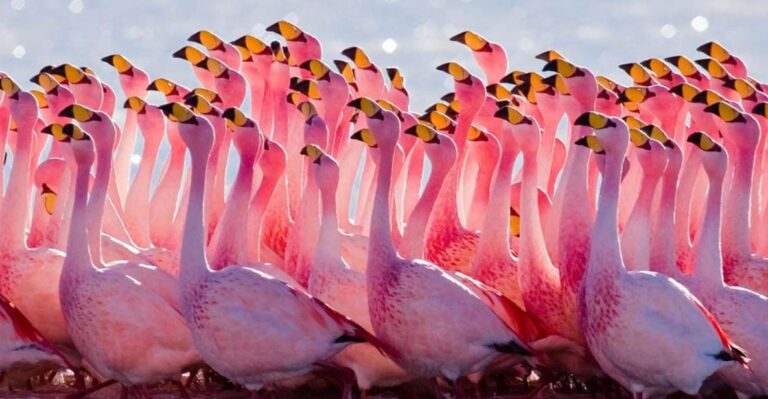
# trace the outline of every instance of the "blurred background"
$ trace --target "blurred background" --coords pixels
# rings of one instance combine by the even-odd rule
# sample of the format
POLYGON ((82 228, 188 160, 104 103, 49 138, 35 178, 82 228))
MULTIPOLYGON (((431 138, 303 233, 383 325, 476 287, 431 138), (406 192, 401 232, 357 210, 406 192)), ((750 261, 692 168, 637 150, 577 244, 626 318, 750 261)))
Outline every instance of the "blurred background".
POLYGON ((514 1, 486 0, 347 0, 302 1, 296 0, 267 1, 155 0, 106 1, 76 0, 0 0, 0 68, 24 83, 44 65, 68 62, 92 67, 103 78, 117 89, 117 73, 98 59, 114 52, 123 54, 154 77, 164 76, 188 85, 195 83, 190 66, 180 60, 171 58, 171 54, 183 45, 190 34, 202 28, 211 30, 229 41, 247 32, 268 41, 277 37, 264 28, 279 19, 290 20, 322 41, 324 61, 341 58, 340 50, 353 45, 361 46, 379 66, 397 65, 404 73, 413 108, 420 110, 453 87, 449 77, 433 68, 448 60, 457 60, 479 73, 468 49, 447 39, 462 30, 470 29, 504 46, 510 58, 510 68, 538 70, 544 65, 534 55, 551 48, 559 50, 571 60, 596 72, 628 82, 628 78, 616 66, 622 63, 681 53, 700 58, 694 48, 710 39, 718 40, 735 54, 743 58, 758 79, 767 77, 768 52, 762 50, 768 36, 768 10, 764 1, 752 0, 738 2, 719 0, 582 1, 536 0, 514 1))

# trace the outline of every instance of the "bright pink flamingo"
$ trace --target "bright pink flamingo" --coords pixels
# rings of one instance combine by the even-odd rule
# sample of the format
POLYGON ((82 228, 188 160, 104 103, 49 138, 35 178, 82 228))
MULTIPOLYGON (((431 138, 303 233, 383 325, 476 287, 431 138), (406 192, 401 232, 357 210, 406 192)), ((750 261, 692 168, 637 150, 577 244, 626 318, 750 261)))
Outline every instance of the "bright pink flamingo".
POLYGON ((296 65, 300 65, 311 59, 321 59, 321 46, 319 41, 313 36, 305 32, 294 24, 284 20, 280 20, 266 28, 267 31, 276 33, 284 38, 287 42, 287 46, 290 53, 291 57, 295 59, 296 65))
POLYGON ((487 83, 490 84, 499 83, 502 77, 506 74, 507 68, 507 55, 505 50, 500 44, 489 41, 477 33, 470 31, 465 31, 453 36, 450 40, 458 42, 470 48, 476 61, 485 74, 487 83))
POLYGON ((234 70, 239 70, 241 66, 241 54, 234 45, 226 42, 213 33, 207 30, 200 30, 190 36, 187 40, 193 42, 198 43, 205 47, 211 56, 223 62, 230 68, 234 70))
POLYGON ((768 391, 767 375, 768 369, 762 360, 762 355, 768 351, 768 342, 760 332, 768 328, 764 319, 745 317, 746 314, 760 314, 768 310, 768 298, 749 290, 728 285, 724 283, 720 233, 723 184, 728 158, 724 149, 705 133, 697 132, 688 137, 688 141, 694 144, 701 153, 702 164, 710 180, 705 216, 702 227, 695 245, 696 259, 693 273, 686 283, 723 327, 726 333, 740 344, 754 359, 747 368, 735 366, 723 369, 720 374, 727 383, 736 390, 739 395, 751 397, 765 395, 768 391))
POLYGON ((168 101, 180 101, 189 93, 189 89, 165 78, 157 78, 150 83, 147 87, 147 91, 158 91, 164 95, 168 101))
POLYGON ((331 155, 336 157, 339 152, 341 143, 341 138, 335 135, 338 129, 339 125, 343 123, 342 117, 345 106, 349 99, 349 87, 343 76, 333 71, 318 59, 311 59, 299 65, 301 68, 309 71, 317 82, 317 86, 321 95, 324 112, 322 112, 324 119, 328 124, 329 132, 332 134, 330 144, 331 155))
POLYGON ((59 292, 58 281, 64 259, 62 252, 44 247, 30 249, 25 246, 25 225, 29 207, 31 151, 32 143, 33 125, 37 119, 37 104, 34 97, 29 93, 21 90, 9 76, 3 76, 0 80, 0 85, 5 95, 5 100, 17 127, 15 151, 7 190, 0 213, 0 222, 4 227, 0 233, 0 294, 12 302, 46 338, 56 345, 71 345, 71 339, 66 326, 58 299, 59 292))
POLYGON ((206 88, 211 89, 215 89, 214 75, 205 68, 196 68, 197 64, 204 61, 207 57, 201 51, 194 47, 190 46, 185 46, 173 53, 173 57, 187 61, 192 67, 194 73, 199 82, 206 88))
POLYGON ((355 80, 360 95, 376 99, 381 98, 385 90, 384 79, 381 72, 377 66, 372 63, 370 59, 362 49, 358 47, 351 47, 342 51, 342 54, 348 58, 353 62, 355 67, 354 72, 355 80))
POLYGON ((388 101, 392 103, 400 109, 404 111, 409 111, 409 94, 405 87, 405 80, 400 70, 395 67, 387 67, 386 71, 390 81, 390 85, 389 90, 385 93, 384 98, 388 101))
POLYGON ((205 69, 210 72, 214 79, 215 87, 210 89, 215 89, 221 96, 225 107, 235 107, 240 106, 245 96, 246 84, 245 78, 236 70, 230 68, 225 64, 214 58, 207 57, 194 65, 197 67, 205 69))
POLYGON ((240 51, 242 60, 241 71, 248 82, 251 106, 251 117, 258 121, 260 125, 263 125, 263 110, 268 81, 264 76, 268 76, 273 59, 273 55, 269 46, 257 38, 250 35, 245 35, 232 42, 240 51))
POLYGON ((710 88, 710 80, 706 75, 702 74, 691 60, 684 56, 680 55, 681 56, 670 56, 663 59, 677 68, 689 84, 694 86, 701 90, 706 90, 710 88))
POLYGON ((270 276, 251 268, 231 265, 218 272, 209 268, 205 252, 205 229, 203 223, 203 203, 207 160, 213 140, 212 128, 207 120, 197 117, 181 104, 170 103, 160 107, 168 115, 179 121, 182 137, 190 152, 192 163, 192 175, 187 218, 181 253, 182 312, 192 332, 194 341, 204 360, 219 373, 243 385, 254 394, 266 384, 303 375, 353 342, 374 338, 360 327, 329 308, 322 302, 294 289, 270 276))
POLYGON ((31 248, 44 246, 59 249, 57 245, 63 214, 64 204, 57 201, 60 192, 63 198, 67 198, 69 186, 69 175, 66 171, 68 162, 61 158, 49 158, 39 164, 35 171, 34 178, 34 183, 39 195, 35 202, 27 240, 27 245, 31 248))
MULTIPOLYGON (((180 313, 150 287, 125 274, 122 265, 115 265, 107 268, 99 261, 95 265, 90 255, 86 223, 72 223, 60 285, 60 299, 67 323, 67 330, 89 365, 104 377, 118 381, 132 391, 141 391, 144 384, 154 383, 176 376, 186 367, 198 362, 198 357, 192 346, 192 338, 180 313), (121 325, 120 329, 105 329, 104 325, 121 325), (132 317, 137 310, 142 311, 142 318, 132 317), (99 297, 100 301, 92 301, 94 295, 99 297)), ((93 145, 88 134, 68 124, 69 129, 64 132, 70 136, 74 156, 78 166, 72 219, 77 220, 88 220, 87 203, 89 172, 94 160, 93 145)))
POLYGON ((768 291, 768 265, 768 260, 751 254, 749 234, 750 190, 757 142, 760 136, 759 125, 753 116, 742 112, 724 102, 718 102, 707 107, 704 111, 717 115, 722 127, 720 131, 724 137, 724 145, 732 156, 731 179, 731 187, 725 198, 722 239, 724 274, 726 283, 744 287, 765 295, 768 291))
POLYGON ((640 399, 648 395, 680 391, 693 395, 699 391, 704 380, 722 368, 746 360, 741 352, 734 348, 714 318, 695 297, 677 282, 664 276, 645 272, 627 272, 622 259, 618 235, 617 206, 622 167, 629 140, 628 128, 621 119, 585 112, 575 123, 595 129, 597 135, 594 140, 580 139, 579 143, 606 154, 597 214, 591 240, 602 244, 591 246, 581 302, 580 323, 592 353, 604 371, 640 399), (672 357, 681 363, 676 364, 658 360, 672 357))
POLYGON ((284 171, 286 167, 286 156, 285 151, 279 143, 264 138, 262 153, 258 161, 258 165, 262 173, 261 182, 256 192, 252 197, 249 206, 249 217, 247 227, 247 258, 249 263, 254 264, 260 262, 270 263, 282 268, 284 258, 276 253, 264 240, 263 220, 269 205, 272 201, 280 201, 279 197, 285 200, 284 191, 284 171), (284 193, 278 193, 278 189, 282 189, 284 193), (278 188, 282 181, 283 186, 278 188))
POLYGON ((639 63, 644 67, 651 71, 655 80, 660 84, 669 88, 674 87, 685 82, 683 76, 675 72, 662 60, 658 58, 651 58, 639 63))
POLYGON ((697 50, 711 57, 719 62, 727 69, 729 73, 735 77, 744 79, 747 78, 747 68, 744 62, 738 57, 732 54, 719 43, 714 41, 710 41, 698 47, 697 50))
MULTIPOLYGON (((333 158, 324 154, 319 148, 313 145, 309 145, 302 150, 312 160, 311 173, 315 174, 315 182, 319 188, 322 206, 321 221, 317 249, 312 262, 312 267, 307 290, 368 330, 372 329, 369 311, 365 272, 355 271, 343 260, 338 238, 339 234, 335 204, 339 172, 338 166, 333 158)), ((341 352, 335 359, 340 364, 353 370, 360 388, 364 392, 375 386, 386 386, 400 383, 408 378, 403 370, 371 345, 356 345, 341 352)))
POLYGON ((471 294, 463 284, 434 264, 420 260, 404 259, 398 256, 392 243, 390 227, 390 193, 392 174, 393 155, 400 131, 398 118, 389 111, 383 110, 370 99, 360 98, 349 104, 365 113, 371 134, 367 137, 357 133, 354 138, 375 143, 377 147, 368 151, 378 152, 378 165, 375 205, 371 226, 371 244, 368 257, 367 278, 370 315, 374 331, 390 348, 397 363, 414 376, 431 378, 439 376, 454 381, 461 377, 481 370, 504 354, 517 358, 531 354, 517 335, 478 297, 471 294), (444 334, 435 334, 436 331, 451 331, 444 334))

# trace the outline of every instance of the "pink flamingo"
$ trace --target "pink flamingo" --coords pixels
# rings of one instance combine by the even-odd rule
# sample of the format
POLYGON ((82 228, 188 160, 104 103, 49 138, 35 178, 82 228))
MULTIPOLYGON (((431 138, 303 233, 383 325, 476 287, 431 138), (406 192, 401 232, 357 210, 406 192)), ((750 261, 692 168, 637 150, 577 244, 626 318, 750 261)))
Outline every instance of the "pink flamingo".
POLYGON ((595 129, 596 138, 592 140, 583 138, 576 142, 606 155, 603 167, 603 182, 600 189, 599 204, 591 240, 601 245, 591 245, 582 294, 580 324, 593 355, 604 371, 640 399, 647 395, 680 391, 693 395, 699 391, 704 379, 726 366, 747 362, 745 356, 733 346, 714 318, 695 297, 676 281, 660 275, 644 272, 628 272, 621 257, 617 225, 617 206, 622 167, 629 140, 628 127, 620 119, 590 112, 579 117, 575 123, 595 129), (679 363, 658 360, 670 358, 674 357, 679 363))
POLYGON ((234 70, 239 70, 241 66, 241 54, 234 45, 226 42, 213 33, 207 30, 200 30, 190 36, 187 40, 193 42, 201 44, 202 46, 206 48, 211 56, 223 62, 230 68, 234 70))
POLYGON ((270 67, 273 59, 273 55, 270 47, 259 39, 249 35, 244 35, 231 43, 240 51, 242 59, 241 71, 248 82, 251 106, 251 117, 258 121, 260 125, 264 124, 262 115, 267 88, 268 80, 263 78, 269 74, 270 67))
POLYGON ((313 36, 305 32, 294 24, 284 20, 280 20, 266 28, 267 31, 276 33, 282 37, 287 41, 287 46, 291 56, 295 59, 296 65, 300 65, 311 59, 321 59, 321 46, 319 41, 313 36))
POLYGON ((471 49, 474 57, 486 76, 486 80, 488 84, 499 83, 502 77, 506 74, 507 68, 507 55, 505 50, 500 44, 489 41, 477 33, 470 31, 465 31, 451 37, 450 41, 455 41, 465 45, 471 49))
POLYGON ((219 373, 245 386, 255 395, 266 384, 303 375, 353 342, 375 339, 363 329, 331 309, 322 302, 292 288, 273 277, 248 267, 233 265, 218 271, 211 270, 206 259, 204 238, 203 205, 207 159, 211 149, 213 138, 212 127, 208 121, 193 114, 181 104, 170 103, 159 107, 168 115, 179 121, 182 137, 191 155, 192 171, 190 194, 181 254, 181 274, 182 312, 192 332, 193 339, 204 360, 219 373))
POLYGON ((710 41, 698 47, 697 50, 720 62, 726 69, 727 67, 729 73, 735 77, 744 79, 747 78, 747 68, 744 62, 738 57, 732 54, 719 43, 715 41, 710 41))
POLYGON ((478 297, 472 294, 465 285, 434 264, 420 260, 409 260, 398 257, 392 242, 389 209, 393 156, 399 132, 399 121, 393 113, 382 109, 370 99, 360 98, 349 104, 365 113, 370 131, 369 135, 355 134, 353 138, 376 144, 377 158, 378 164, 375 205, 371 225, 371 245, 369 249, 367 276, 370 315, 374 331, 391 349, 398 364, 412 375, 422 377, 443 377, 455 382, 459 377, 479 371, 504 354, 517 358, 531 354, 526 346, 508 326, 478 297), (451 330, 451 334, 433 334, 443 329, 451 330))
POLYGON ((745 317, 746 314, 760 314, 768 310, 768 298, 749 290, 728 285, 724 282, 721 246, 721 217, 723 182, 725 176, 728 157, 724 149, 705 133, 697 132, 689 136, 688 141, 694 144, 701 153, 702 164, 709 178, 710 183, 704 221, 695 245, 696 259, 693 273, 686 283, 718 321, 729 336, 738 341, 754 360, 750 362, 749 368, 734 366, 722 369, 720 374, 728 384, 732 386, 740 396, 754 397, 768 394, 768 369, 762 360, 768 348, 768 342, 760 332, 768 329, 768 323, 762 318, 745 317))
MULTIPOLYGON (((141 392, 143 384, 159 382, 165 379, 177 376, 183 368, 198 362, 198 357, 192 346, 192 338, 180 313, 152 289, 123 272, 123 267, 117 265, 107 268, 99 261, 95 265, 90 255, 88 234, 85 223, 71 223, 67 251, 60 282, 60 298, 68 332, 88 363, 102 376, 118 381, 132 391, 141 392), (104 325, 120 325, 121 329, 105 329, 104 325), (131 315, 139 309, 143 317, 137 318, 131 315), (100 301, 92 301, 94 295, 99 297, 100 301)), ((72 125, 68 125, 64 132, 71 138, 71 145, 77 166, 75 197, 72 218, 76 220, 88 220, 87 203, 89 172, 94 160, 94 150, 89 135, 72 125)))

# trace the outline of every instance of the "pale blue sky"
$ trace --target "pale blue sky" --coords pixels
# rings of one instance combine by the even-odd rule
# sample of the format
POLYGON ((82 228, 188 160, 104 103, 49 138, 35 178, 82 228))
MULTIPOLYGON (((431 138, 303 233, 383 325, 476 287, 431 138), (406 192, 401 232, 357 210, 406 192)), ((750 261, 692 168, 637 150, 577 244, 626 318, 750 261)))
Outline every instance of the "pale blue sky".
POLYGON ((570 59, 599 73, 628 81, 616 65, 630 61, 682 53, 698 58, 695 48, 706 40, 717 39, 746 61, 757 77, 768 77, 762 70, 768 67, 766 48, 768 9, 762 1, 685 1, 669 0, 631 1, 555 1, 430 0, 242 1, 198 1, 144 0, 122 1, 62 0, 0 0, 0 68, 25 83, 42 65, 66 62, 90 66, 116 87, 115 71, 99 61, 102 56, 116 52, 124 54, 155 77, 161 75, 189 84, 195 83, 190 68, 182 61, 171 58, 170 54, 183 45, 190 33, 202 28, 210 29, 229 41, 247 32, 271 40, 274 36, 263 31, 264 27, 281 18, 291 19, 321 40, 326 61, 341 57, 339 51, 351 45, 362 46, 379 66, 397 65, 403 70, 415 107, 420 109, 450 89, 444 74, 434 70, 436 65, 451 59, 458 60, 477 71, 468 50, 447 38, 461 30, 472 29, 505 46, 510 57, 510 68, 539 70, 541 63, 532 56, 548 48, 559 49, 570 59), (693 30, 691 20, 701 15, 708 20, 708 28, 701 32, 693 30), (383 51, 381 42, 392 37, 399 45, 391 55, 383 51), (662 26, 668 25, 665 31, 670 38, 662 37, 662 26))

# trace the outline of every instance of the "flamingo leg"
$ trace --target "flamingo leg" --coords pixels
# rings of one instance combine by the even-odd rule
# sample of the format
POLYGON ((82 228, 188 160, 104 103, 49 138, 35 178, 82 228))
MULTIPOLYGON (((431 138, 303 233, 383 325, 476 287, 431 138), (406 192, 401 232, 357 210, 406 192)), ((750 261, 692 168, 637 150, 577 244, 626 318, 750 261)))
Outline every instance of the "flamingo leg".
MULTIPOLYGON (((115 380, 106 380, 106 381, 96 384, 89 388, 85 389, 73 394, 67 396, 67 399, 77 399, 84 398, 85 396, 114 384, 118 382, 115 380)), ((125 389, 122 390, 125 392, 125 389)))

